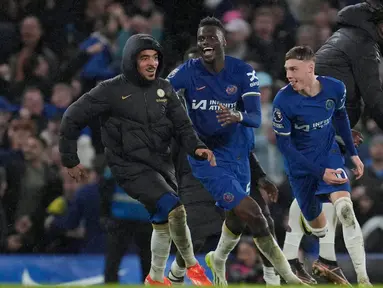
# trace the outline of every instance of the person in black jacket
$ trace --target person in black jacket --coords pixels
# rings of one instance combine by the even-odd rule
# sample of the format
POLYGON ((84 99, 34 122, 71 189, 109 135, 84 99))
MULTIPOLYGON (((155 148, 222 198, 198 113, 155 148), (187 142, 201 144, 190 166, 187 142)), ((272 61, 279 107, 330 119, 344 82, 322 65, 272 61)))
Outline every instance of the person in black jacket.
POLYGON ((366 3, 362 3, 345 7, 338 14, 338 24, 339 28, 316 53, 316 74, 321 75, 330 76, 342 81, 346 85, 347 93, 346 106, 351 128, 355 126, 359 120, 363 111, 364 102, 367 111, 372 117, 379 127, 383 130, 383 91, 381 85, 379 74, 379 66, 381 55, 379 46, 383 44, 383 0, 367 0, 366 3))
POLYGON ((186 212, 175 192, 177 188, 170 150, 171 141, 174 136, 188 154, 201 161, 208 160, 212 166, 216 166, 214 155, 197 136, 188 117, 171 85, 159 76, 163 64, 162 47, 151 35, 137 34, 130 37, 125 45, 121 68, 123 73, 114 78, 102 82, 71 105, 64 114, 61 125, 59 146, 63 165, 68 168, 68 174, 79 181, 86 176, 86 172, 79 162, 77 151, 77 139, 82 129, 93 119, 98 117, 100 121, 102 138, 108 164, 117 182, 130 196, 144 204, 149 213, 154 228, 151 241, 152 259, 152 267, 145 281, 149 285, 153 284, 170 285, 169 279, 163 277, 172 239, 186 262, 187 275, 195 285, 212 285, 194 256, 188 227, 186 223, 186 212))
MULTIPOLYGON (((179 188, 178 193, 185 206, 188 216, 188 224, 190 228, 195 252, 201 253, 212 244, 217 244, 221 233, 221 229, 224 219, 224 213, 215 206, 215 201, 208 191, 204 188, 200 181, 193 176, 187 157, 187 153, 175 143, 172 147, 173 157, 176 169, 176 175, 179 188)), ((270 231, 275 235, 274 222, 271 216, 269 208, 261 194, 259 188, 264 189, 272 202, 276 202, 278 195, 278 188, 268 179, 257 158, 254 152, 249 154, 251 173, 251 187, 250 194, 256 201, 262 210, 262 212, 268 223, 270 231)), ((184 283, 185 265, 180 253, 177 251, 175 259, 172 264, 168 274, 169 280, 174 284, 179 285, 184 283)), ((280 284, 280 277, 276 274, 273 266, 261 252, 263 262, 264 278, 267 284, 280 284)), ((199 52, 197 47, 192 47, 185 52, 184 61, 194 58, 200 57, 199 52)), ((176 92, 185 107, 187 106, 183 95, 184 91, 182 89, 176 92)))

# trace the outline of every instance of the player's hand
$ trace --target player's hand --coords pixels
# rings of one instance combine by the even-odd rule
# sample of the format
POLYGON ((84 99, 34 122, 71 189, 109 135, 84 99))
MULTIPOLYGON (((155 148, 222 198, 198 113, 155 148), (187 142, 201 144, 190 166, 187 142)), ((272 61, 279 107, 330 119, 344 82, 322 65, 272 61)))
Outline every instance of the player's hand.
POLYGON ((343 171, 326 168, 325 172, 323 176, 323 179, 327 184, 332 185, 340 185, 345 183, 349 180, 346 178, 342 178, 341 174, 342 176, 343 171), (337 176, 338 175, 340 176, 337 176))
POLYGON ((360 144, 362 144, 364 140, 362 133, 353 129, 351 130, 354 144, 357 148, 360 144))
POLYGON ((268 196, 269 200, 274 203, 277 203, 279 191, 276 185, 266 177, 263 177, 258 180, 258 184, 260 188, 264 190, 268 196))
POLYGON ((69 175, 70 176, 74 179, 75 179, 77 183, 79 183, 87 179, 88 178, 88 174, 85 168, 80 164, 78 164, 78 165, 72 168, 67 168, 67 171, 69 175))
POLYGON ((195 154, 203 158, 207 159, 210 163, 211 166, 216 166, 216 160, 214 155, 212 151, 208 149, 197 149, 195 152, 195 154))
POLYGON ((364 170, 364 165, 362 161, 360 160, 359 156, 352 156, 351 159, 353 163, 355 166, 355 168, 351 170, 353 171, 357 181, 359 179, 363 176, 364 170))
POLYGON ((233 111, 229 109, 221 104, 219 104, 220 110, 216 111, 217 115, 218 113, 217 118, 219 123, 222 123, 221 126, 225 126, 233 123, 240 122, 241 118, 239 112, 237 111, 233 111))

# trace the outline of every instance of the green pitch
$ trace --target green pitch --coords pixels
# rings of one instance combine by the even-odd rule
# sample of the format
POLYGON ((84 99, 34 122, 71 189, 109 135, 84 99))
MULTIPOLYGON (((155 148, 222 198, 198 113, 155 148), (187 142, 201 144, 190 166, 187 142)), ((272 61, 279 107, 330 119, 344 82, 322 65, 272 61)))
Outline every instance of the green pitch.
MULTIPOLYGON (((97 285, 93 286, 65 286, 68 287, 77 287, 81 288, 88 287, 112 288, 121 288, 125 287, 130 288, 142 288, 147 287, 149 286, 139 285, 97 285)), ((266 287, 266 285, 258 285, 260 284, 254 285, 244 284, 242 285, 229 285, 229 288, 259 288, 263 287, 262 288, 266 287)), ((8 285, 0 284, 0 288, 12 288, 21 287, 25 287, 27 286, 15 285, 8 285)), ((322 288, 339 287, 338 285, 314 285, 313 288, 322 288)), ((301 288, 306 287, 308 286, 287 285, 282 285, 282 287, 290 288, 301 288)), ((59 286, 44 285, 40 286, 32 286, 35 287, 48 287, 46 288, 53 287, 61 287, 59 286)), ((383 288, 383 284, 378 284, 380 285, 374 285, 374 288, 383 288)), ((193 287, 190 285, 183 285, 189 287, 193 287)), ((356 284, 355 287, 359 287, 356 284)), ((174 286, 177 287, 179 286, 174 286)))

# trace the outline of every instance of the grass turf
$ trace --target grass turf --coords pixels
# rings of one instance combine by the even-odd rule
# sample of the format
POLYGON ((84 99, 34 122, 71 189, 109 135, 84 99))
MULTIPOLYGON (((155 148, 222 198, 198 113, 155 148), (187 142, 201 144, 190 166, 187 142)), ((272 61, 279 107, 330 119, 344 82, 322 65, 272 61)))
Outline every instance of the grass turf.
MULTIPOLYGON (((140 285, 126 285, 120 284, 122 285, 98 285, 90 286, 88 287, 117 288, 121 288, 125 287, 130 288, 141 288, 146 287, 148 286, 140 285)), ((237 285, 239 284, 235 285, 230 285, 227 287, 232 288, 249 288, 266 287, 266 285, 254 284, 255 285, 245 284, 237 285)), ((8 284, 0 284, 0 288, 12 288, 21 287, 25 287, 27 286, 8 284)), ((310 287, 317 288, 324 288, 337 287, 339 288, 339 285, 332 285, 329 284, 325 285, 314 285, 310 287)), ((297 288, 307 287, 308 286, 288 285, 282 285, 282 287, 286 287, 297 288)), ((37 287, 60 287, 60 285, 56 286, 52 285, 43 285, 37 287)), ((383 284, 377 284, 379 285, 374 285, 374 288, 383 288, 383 284)), ((82 288, 86 286, 66 286, 69 287, 80 287, 82 288)), ((193 287, 190 285, 183 285, 189 287, 193 287)), ((356 284, 355 287, 359 287, 356 284)), ((32 286, 28 286, 26 287, 30 287, 32 286)))

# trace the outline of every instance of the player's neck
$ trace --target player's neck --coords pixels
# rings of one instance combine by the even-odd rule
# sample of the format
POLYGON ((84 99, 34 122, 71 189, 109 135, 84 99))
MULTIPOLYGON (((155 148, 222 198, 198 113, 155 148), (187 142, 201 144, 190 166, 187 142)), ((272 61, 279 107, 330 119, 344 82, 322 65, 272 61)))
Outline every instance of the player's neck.
POLYGON ((218 73, 224 69, 225 63, 224 59, 219 59, 221 60, 215 61, 212 63, 207 63, 203 61, 203 63, 205 67, 210 73, 214 74, 218 73))
POLYGON ((319 94, 321 90, 321 85, 319 81, 318 81, 316 77, 313 77, 313 78, 309 85, 308 85, 301 90, 300 93, 301 94, 308 97, 313 97, 319 94))

